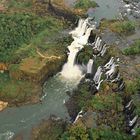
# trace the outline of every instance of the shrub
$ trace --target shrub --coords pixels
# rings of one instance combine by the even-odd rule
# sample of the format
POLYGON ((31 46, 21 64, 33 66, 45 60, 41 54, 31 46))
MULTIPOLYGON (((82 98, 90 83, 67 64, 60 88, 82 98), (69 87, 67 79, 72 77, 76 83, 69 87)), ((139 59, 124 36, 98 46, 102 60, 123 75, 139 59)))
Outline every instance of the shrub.
POLYGON ((44 19, 34 15, 30 14, 21 14, 15 13, 17 14, 0 14, 0 33, 1 31, 0 38, 0 61, 5 62, 11 61, 10 60, 11 56, 13 55, 15 50, 20 47, 24 44, 28 44, 30 40, 31 39, 36 35, 45 29, 45 28, 52 29, 53 25, 55 24, 52 19, 48 17, 47 20, 45 17, 44 19))
POLYGON ((105 111, 103 110, 108 110, 112 109, 119 110, 121 109, 121 97, 116 95, 112 93, 113 94, 98 96, 94 96, 90 102, 88 104, 89 107, 95 109, 93 110, 105 111))
POLYGON ((15 8, 22 8, 31 7, 32 5, 31 1, 32 2, 33 1, 29 0, 24 1, 26 0, 19 0, 21 1, 17 0, 10 0, 7 5, 8 5, 8 8, 12 8, 10 7, 15 8))
POLYGON ((135 32, 135 26, 134 22, 128 21, 125 21, 121 22, 115 22, 111 24, 111 27, 112 31, 116 32, 120 34, 129 34, 133 32, 134 30, 135 32))
POLYGON ((82 123, 78 123, 78 124, 73 125, 69 127, 67 131, 62 135, 61 140, 88 140, 88 134, 86 128, 82 123))
POLYGON ((129 47, 125 49, 124 49, 123 53, 126 55, 131 55, 140 54, 140 40, 137 40, 134 44, 129 47))
POLYGON ((92 47, 86 46, 78 53, 77 58, 77 62, 80 64, 85 63, 83 64, 87 64, 90 58, 94 57, 93 56, 92 53, 93 55, 93 51, 92 47))
POLYGON ((129 136, 121 132, 117 131, 113 131, 109 129, 90 129, 89 133, 90 137, 90 139, 97 140, 130 140, 133 139, 129 136))

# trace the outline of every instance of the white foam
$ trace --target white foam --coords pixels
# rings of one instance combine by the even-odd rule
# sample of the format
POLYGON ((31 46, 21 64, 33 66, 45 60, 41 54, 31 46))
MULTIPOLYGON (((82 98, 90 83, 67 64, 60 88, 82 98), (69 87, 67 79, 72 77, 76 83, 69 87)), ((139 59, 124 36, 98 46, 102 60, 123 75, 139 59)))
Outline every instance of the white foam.
POLYGON ((13 138, 14 134, 14 132, 8 131, 4 133, 0 133, 0 140, 11 140, 13 138))
POLYGON ((78 81, 80 81, 78 80, 82 78, 82 71, 79 66, 75 64, 75 60, 78 53, 84 46, 85 45, 87 44, 88 40, 89 37, 91 32, 93 29, 94 28, 88 27, 88 22, 88 18, 84 20, 81 20, 80 18, 79 22, 78 27, 74 30, 70 32, 70 33, 74 39, 75 40, 71 43, 72 44, 68 46, 69 52, 68 60, 66 64, 63 67, 62 72, 61 70, 61 75, 65 78, 70 80, 74 80, 73 79, 78 81))

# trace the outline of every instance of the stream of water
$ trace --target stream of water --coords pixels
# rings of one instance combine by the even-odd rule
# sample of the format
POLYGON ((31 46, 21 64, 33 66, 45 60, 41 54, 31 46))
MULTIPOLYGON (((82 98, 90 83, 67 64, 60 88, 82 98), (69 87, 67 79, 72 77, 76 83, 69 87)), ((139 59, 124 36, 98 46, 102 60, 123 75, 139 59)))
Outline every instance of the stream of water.
POLYGON ((100 20, 104 18, 109 19, 114 19, 118 17, 119 17, 119 12, 120 14, 119 8, 124 5, 124 2, 120 0, 93 0, 100 6, 95 8, 90 8, 88 11, 88 15, 92 17, 95 17, 95 20, 99 23, 100 20))
MULTIPOLYGON (((95 17, 95 20, 98 24, 100 21, 100 20, 104 18, 109 19, 114 19, 120 16, 120 9, 119 11, 120 7, 121 7, 125 5, 123 1, 124 0, 94 0, 98 5, 98 7, 94 8, 89 8, 89 10, 87 12, 88 16, 93 17, 95 17)), ((71 7, 73 7, 75 2, 77 1, 75 0, 65 0, 66 4, 67 5, 71 7)))
POLYGON ((8 108, 4 111, 0 113, 0 140, 7 140, 14 134, 20 133, 24 133, 25 139, 26 140, 27 140, 29 135, 28 134, 33 126, 34 126, 41 122, 42 119, 46 119, 49 118, 50 115, 56 115, 64 119, 69 117, 67 110, 64 104, 64 101, 67 101, 69 97, 66 93, 66 91, 71 90, 76 86, 76 83, 72 82, 69 82, 65 81, 59 74, 55 76, 47 80, 47 81, 44 86, 44 90, 45 94, 44 98, 41 103, 36 104, 32 105, 28 105, 20 107, 17 108, 17 107, 8 108))

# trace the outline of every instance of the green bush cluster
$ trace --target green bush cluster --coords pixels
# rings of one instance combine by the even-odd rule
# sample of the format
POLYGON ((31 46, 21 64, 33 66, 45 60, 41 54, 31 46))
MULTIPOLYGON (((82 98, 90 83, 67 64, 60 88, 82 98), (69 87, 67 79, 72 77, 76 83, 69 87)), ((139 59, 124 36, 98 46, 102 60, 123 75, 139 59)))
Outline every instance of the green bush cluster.
POLYGON ((117 131, 113 131, 109 129, 105 128, 107 129, 91 129, 89 130, 89 134, 90 138, 88 139, 95 140, 131 140, 132 139, 131 136, 129 136, 121 132, 117 131))
POLYGON ((89 0, 77 0, 75 4, 75 8, 86 9, 86 10, 91 7, 96 7, 97 6, 96 2, 89 0))
POLYGON ((119 33, 122 34, 129 34, 133 32, 134 30, 135 32, 135 23, 130 21, 124 21, 122 22, 117 22, 112 24, 112 27, 114 31, 119 33))
POLYGON ((137 40, 134 44, 129 47, 125 49, 124 49, 123 53, 126 55, 131 55, 140 54, 140 40, 137 40))
POLYGON ((9 61, 11 56, 16 49, 22 46, 22 44, 26 44, 29 43, 30 39, 35 35, 42 31, 46 28, 51 28, 52 25, 53 27, 53 21, 49 19, 51 18, 45 19, 41 18, 37 16, 30 14, 21 14, 18 13, 14 14, 0 14, 0 52, 0 61, 5 62, 9 61))
POLYGON ((61 136, 60 140, 88 140, 88 134, 86 128, 87 127, 85 127, 81 124, 80 123, 69 127, 68 128, 67 132, 66 130, 65 133, 61 136))
POLYGON ((79 124, 75 125, 74 125, 69 128, 61 137, 61 140, 132 140, 132 137, 125 134, 125 133, 118 131, 114 131, 107 128, 106 129, 102 128, 98 129, 100 128, 92 129, 87 129, 83 126, 79 124))
POLYGON ((87 64, 89 60, 89 59, 93 57, 93 51, 92 47, 86 46, 78 53, 77 58, 77 62, 80 64, 85 63, 83 64, 87 64))

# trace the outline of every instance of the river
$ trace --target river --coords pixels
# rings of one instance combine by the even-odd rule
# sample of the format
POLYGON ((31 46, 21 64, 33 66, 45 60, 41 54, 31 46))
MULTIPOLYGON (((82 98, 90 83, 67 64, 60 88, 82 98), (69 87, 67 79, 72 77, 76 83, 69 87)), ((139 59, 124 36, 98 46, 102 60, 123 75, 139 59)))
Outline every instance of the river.
POLYGON ((42 102, 37 104, 31 105, 27 105, 20 107, 17 108, 17 107, 8 108, 4 111, 0 113, 0 140, 8 140, 8 138, 14 134, 20 133, 24 133, 25 139, 28 139, 28 134, 33 126, 37 125, 42 119, 46 119, 49 118, 50 115, 56 115, 64 119, 69 117, 67 110, 64 104, 64 102, 68 100, 69 96, 65 92, 74 88, 76 84, 74 82, 70 82, 64 81, 62 77, 58 74, 57 75, 47 80, 47 81, 44 85, 44 90, 45 96, 43 96, 43 98, 42 102))

